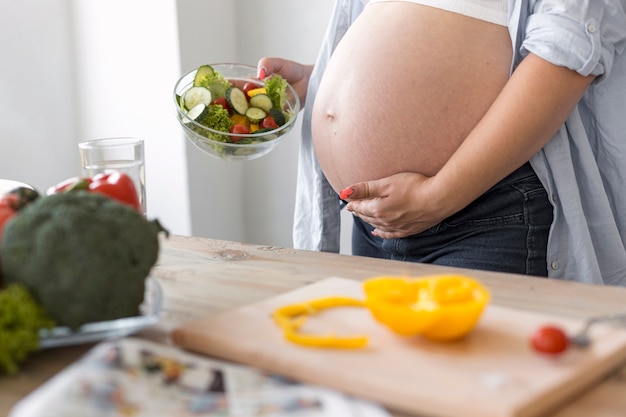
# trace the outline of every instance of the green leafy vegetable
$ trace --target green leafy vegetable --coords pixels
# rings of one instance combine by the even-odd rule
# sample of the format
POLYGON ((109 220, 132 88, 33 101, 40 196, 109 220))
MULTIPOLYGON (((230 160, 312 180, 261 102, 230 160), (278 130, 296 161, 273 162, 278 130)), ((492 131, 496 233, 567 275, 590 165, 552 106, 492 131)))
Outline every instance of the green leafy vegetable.
POLYGON ((288 83, 284 78, 277 74, 275 74, 269 78, 265 80, 264 86, 265 86, 267 95, 271 98, 273 107, 283 110, 285 105, 287 101, 287 87, 288 83))
POLYGON ((43 328, 50 328, 54 326, 54 322, 34 299, 24 285, 12 284, 0 291, 0 373, 15 374, 29 354, 37 350, 39 345, 39 330, 43 328))
MULTIPOLYGON (((215 130, 227 133, 234 123, 230 117, 229 112, 220 105, 211 105, 207 107, 207 114, 200 120, 196 120, 201 124, 214 130, 215 130)), ((203 132, 211 139, 221 142, 228 142, 228 136, 219 134, 212 132, 203 132)))
POLYGON ((194 87, 205 87, 211 91, 213 99, 221 97, 225 97, 226 90, 231 86, 231 83, 220 73, 216 71, 209 65, 204 65, 200 67, 194 80, 194 87))
POLYGON ((4 282, 24 285, 59 326, 67 326, 74 329, 85 323, 109 320, 138 315, 140 305, 144 298, 145 280, 158 257, 159 249, 158 235, 164 229, 155 221, 149 221, 134 209, 101 194, 79 191, 68 193, 54 194, 37 200, 21 211, 19 215, 6 226, 0 249, 4 282))

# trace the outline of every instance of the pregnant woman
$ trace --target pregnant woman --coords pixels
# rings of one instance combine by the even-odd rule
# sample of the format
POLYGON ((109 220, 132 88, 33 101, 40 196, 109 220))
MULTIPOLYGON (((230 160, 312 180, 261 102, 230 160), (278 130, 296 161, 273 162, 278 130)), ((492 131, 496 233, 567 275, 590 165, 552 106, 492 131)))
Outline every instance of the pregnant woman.
POLYGON ((305 105, 294 233, 296 248, 338 251, 339 198, 348 202, 347 208, 354 216, 352 254, 560 278, 587 282, 626 285, 625 218, 621 215, 626 203, 619 189, 620 175, 626 175, 626 144, 623 116, 616 108, 626 109, 625 95, 616 93, 626 80, 626 23, 625 0, 465 0, 371 1, 337 0, 323 49, 314 67, 275 58, 260 59, 259 74, 281 73, 298 90, 305 105))

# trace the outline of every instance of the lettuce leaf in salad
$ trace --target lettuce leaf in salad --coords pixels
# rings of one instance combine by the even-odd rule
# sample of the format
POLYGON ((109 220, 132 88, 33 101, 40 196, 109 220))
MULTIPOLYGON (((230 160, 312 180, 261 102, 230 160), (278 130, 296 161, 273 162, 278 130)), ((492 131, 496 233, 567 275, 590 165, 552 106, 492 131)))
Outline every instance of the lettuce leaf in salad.
POLYGON ((270 77, 266 79, 264 85, 266 90, 266 94, 271 98, 273 107, 283 110, 287 101, 287 82, 281 75, 275 74, 270 77))
POLYGON ((209 65, 204 65, 199 67, 194 78, 194 86, 204 87, 210 90, 214 99, 225 96, 226 90, 232 85, 222 74, 215 70, 209 65))

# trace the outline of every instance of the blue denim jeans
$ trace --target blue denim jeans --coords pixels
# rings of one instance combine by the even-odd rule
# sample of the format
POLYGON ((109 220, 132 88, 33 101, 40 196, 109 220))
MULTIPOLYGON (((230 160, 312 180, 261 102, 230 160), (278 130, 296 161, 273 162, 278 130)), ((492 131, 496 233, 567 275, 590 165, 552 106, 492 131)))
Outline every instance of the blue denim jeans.
POLYGON ((553 211, 546 192, 531 166, 527 163, 504 179, 464 209, 425 231, 405 238, 385 239, 371 235, 372 226, 355 217, 352 234, 352 253, 355 255, 484 270, 540 276, 547 276, 546 250, 549 230, 553 217, 553 211))

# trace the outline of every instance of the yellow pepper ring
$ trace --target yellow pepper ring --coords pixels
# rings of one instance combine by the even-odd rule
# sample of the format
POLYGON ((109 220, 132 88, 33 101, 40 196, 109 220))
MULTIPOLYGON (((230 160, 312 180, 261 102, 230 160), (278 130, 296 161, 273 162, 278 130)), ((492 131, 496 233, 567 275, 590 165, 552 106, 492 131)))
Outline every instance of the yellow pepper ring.
POLYGON ((489 291, 481 284, 472 278, 461 275, 439 275, 419 278, 401 277, 374 277, 364 282, 366 298, 365 304, 375 319, 387 326, 396 333, 407 336, 420 334, 427 338, 438 341, 449 341, 461 338, 470 332, 476 324, 490 298, 489 291))
POLYGON ((309 315, 313 315, 322 310, 334 307, 352 306, 355 307, 364 307, 363 301, 345 297, 325 297, 301 303, 287 305, 274 310, 273 317, 276 323, 282 328, 285 338, 291 342, 306 346, 326 348, 360 348, 366 346, 369 340, 364 336, 358 336, 338 337, 332 334, 326 335, 313 335, 300 333, 299 330, 306 320, 309 315))

